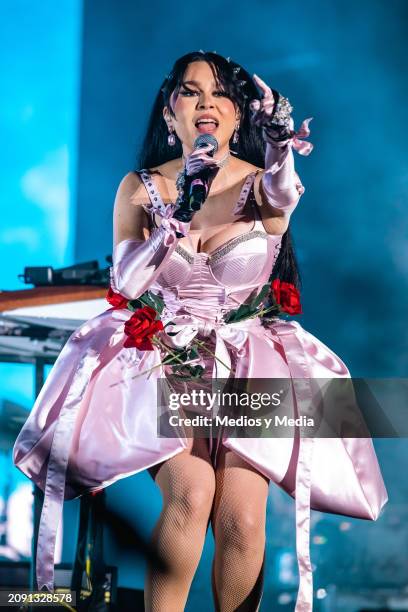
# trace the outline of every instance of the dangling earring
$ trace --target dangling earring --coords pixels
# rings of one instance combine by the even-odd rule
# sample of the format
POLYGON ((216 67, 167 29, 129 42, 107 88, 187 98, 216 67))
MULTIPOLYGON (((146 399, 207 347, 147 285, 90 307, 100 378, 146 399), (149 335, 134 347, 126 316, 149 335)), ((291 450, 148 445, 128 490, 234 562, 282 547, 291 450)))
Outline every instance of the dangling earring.
POLYGON ((173 128, 172 128, 169 126, 168 125, 169 132, 167 141, 169 146, 174 146, 176 143, 176 138, 174 133, 173 132, 173 128))
POLYGON ((235 129, 232 142, 233 144, 237 144, 239 141, 239 123, 237 123, 235 127, 235 129))

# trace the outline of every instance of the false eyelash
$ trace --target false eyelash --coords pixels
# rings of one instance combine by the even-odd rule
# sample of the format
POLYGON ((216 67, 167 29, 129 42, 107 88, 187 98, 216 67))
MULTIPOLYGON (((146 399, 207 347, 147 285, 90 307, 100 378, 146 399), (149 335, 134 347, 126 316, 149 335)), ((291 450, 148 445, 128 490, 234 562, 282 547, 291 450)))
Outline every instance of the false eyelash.
MULTIPOLYGON (((185 88, 184 90, 180 90, 180 92, 179 93, 183 95, 183 94, 190 93, 199 93, 199 92, 185 88)), ((229 95, 227 91, 219 90, 217 90, 216 93, 220 93, 225 96, 228 97, 229 97, 229 95)))

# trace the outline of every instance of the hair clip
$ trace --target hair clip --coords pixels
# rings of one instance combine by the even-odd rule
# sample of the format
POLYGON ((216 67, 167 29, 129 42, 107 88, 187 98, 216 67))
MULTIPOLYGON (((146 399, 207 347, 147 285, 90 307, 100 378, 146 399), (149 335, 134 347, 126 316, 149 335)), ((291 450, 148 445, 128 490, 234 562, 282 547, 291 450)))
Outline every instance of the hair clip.
POLYGON ((226 58, 226 60, 229 64, 231 60, 231 58, 229 56, 226 58))
POLYGON ((199 53, 205 54, 205 50, 204 52, 201 48, 199 51, 199 53))
POLYGON ((234 74, 237 75, 238 73, 241 69, 239 66, 235 66, 233 69, 234 74))
POLYGON ((247 84, 247 81, 243 80, 239 80, 238 82, 237 80, 237 85, 240 87, 242 87, 247 84))

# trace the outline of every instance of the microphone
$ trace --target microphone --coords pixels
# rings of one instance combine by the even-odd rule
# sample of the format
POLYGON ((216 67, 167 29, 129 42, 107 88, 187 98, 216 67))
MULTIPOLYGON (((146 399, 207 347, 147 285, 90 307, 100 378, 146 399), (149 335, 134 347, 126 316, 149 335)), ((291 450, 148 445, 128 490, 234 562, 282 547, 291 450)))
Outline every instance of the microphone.
MULTIPOLYGON (((207 198, 210 187, 210 180, 214 178, 220 168, 215 168, 213 169, 203 169, 195 175, 194 174, 189 187, 189 192, 188 199, 191 210, 198 211, 207 198)), ((213 149, 207 153, 212 158, 218 149, 218 142, 214 136, 210 134, 202 134, 195 139, 194 146, 194 150, 205 147, 208 145, 212 145, 213 149)))

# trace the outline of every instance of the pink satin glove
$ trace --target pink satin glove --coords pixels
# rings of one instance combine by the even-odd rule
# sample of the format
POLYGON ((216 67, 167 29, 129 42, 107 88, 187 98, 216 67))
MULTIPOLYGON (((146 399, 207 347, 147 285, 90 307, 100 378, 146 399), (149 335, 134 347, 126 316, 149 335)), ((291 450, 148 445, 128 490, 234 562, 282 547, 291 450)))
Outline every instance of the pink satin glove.
POLYGON ((291 214, 295 208, 301 196, 304 192, 304 188, 294 168, 293 148, 303 155, 309 155, 313 148, 311 142, 303 142, 299 140, 309 136, 310 132, 308 125, 312 118, 304 120, 298 132, 294 132, 294 123, 290 115, 292 108, 288 100, 280 95, 255 74, 253 80, 262 91, 263 95, 262 100, 252 100, 249 106, 253 112, 251 120, 255 125, 263 127, 263 134, 266 142, 265 163, 265 172, 261 178, 262 188, 268 203, 274 208, 278 209, 284 214, 291 214))
POLYGON ((123 240, 115 247, 112 258, 113 264, 110 270, 111 287, 116 292, 129 299, 135 299, 141 296, 151 285, 160 274, 178 243, 177 233, 184 236, 188 233, 190 224, 179 221, 171 217, 174 210, 174 205, 167 205, 163 214, 160 227, 154 229, 147 240, 129 239, 123 240))

